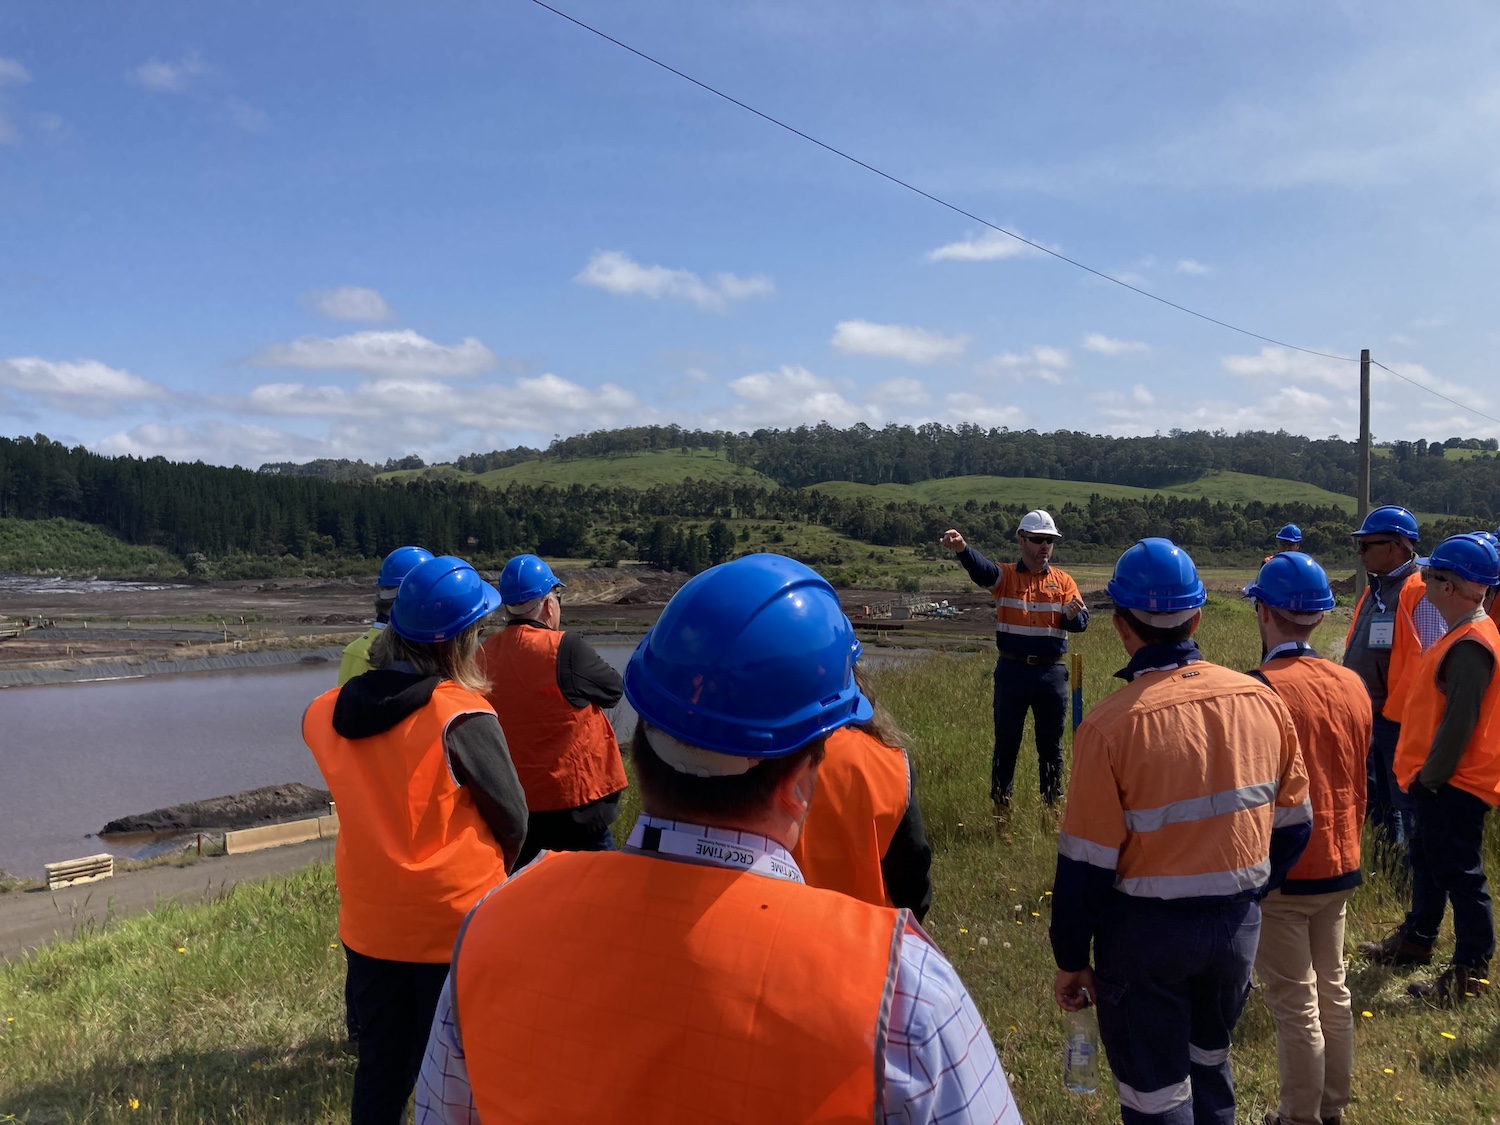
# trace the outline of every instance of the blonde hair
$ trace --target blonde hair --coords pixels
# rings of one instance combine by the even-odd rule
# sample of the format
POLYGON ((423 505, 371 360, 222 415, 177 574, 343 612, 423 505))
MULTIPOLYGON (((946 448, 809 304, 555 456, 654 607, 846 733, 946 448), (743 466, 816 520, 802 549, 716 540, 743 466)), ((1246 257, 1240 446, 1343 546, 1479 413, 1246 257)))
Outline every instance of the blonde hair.
POLYGON ((409 641, 399 635, 393 627, 387 626, 371 644, 369 656, 372 667, 381 668, 402 661, 409 663, 419 672, 428 676, 438 676, 452 681, 459 686, 482 694, 488 692, 492 685, 478 660, 480 623, 476 622, 459 635, 449 640, 428 644, 409 641))

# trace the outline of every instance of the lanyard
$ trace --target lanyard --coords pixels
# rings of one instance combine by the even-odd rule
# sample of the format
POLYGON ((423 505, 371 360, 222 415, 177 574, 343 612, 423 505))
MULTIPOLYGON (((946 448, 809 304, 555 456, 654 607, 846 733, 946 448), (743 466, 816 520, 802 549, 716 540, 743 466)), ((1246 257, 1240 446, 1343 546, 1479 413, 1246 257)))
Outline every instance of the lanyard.
POLYGON ((1263 664, 1284 657, 1318 656, 1316 650, 1309 644, 1299 641, 1284 643, 1271 650, 1264 658, 1263 664))
POLYGON ((720 829, 642 815, 632 829, 626 847, 634 850, 691 860, 706 864, 740 870, 797 883, 804 882, 803 876, 789 853, 777 843, 759 834, 730 829, 720 829))

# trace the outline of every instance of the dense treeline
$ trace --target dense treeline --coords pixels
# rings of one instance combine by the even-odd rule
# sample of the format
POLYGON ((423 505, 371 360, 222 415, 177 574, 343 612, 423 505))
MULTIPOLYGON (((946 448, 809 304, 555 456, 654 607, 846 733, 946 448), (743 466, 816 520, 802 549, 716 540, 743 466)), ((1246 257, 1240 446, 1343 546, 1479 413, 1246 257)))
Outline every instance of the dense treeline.
MULTIPOLYGON (((915 502, 883 503, 866 498, 838 498, 812 488, 766 487, 755 481, 688 481, 646 489, 577 485, 567 488, 518 485, 494 491, 467 479, 422 478, 390 483, 328 481, 318 476, 167 462, 164 458, 105 457, 39 437, 0 440, 0 516, 32 520, 66 518, 104 527, 128 544, 164 548, 182 560, 189 572, 230 576, 255 572, 244 560, 277 559, 287 566, 375 559, 398 544, 417 542, 489 565, 517 551, 612 560, 634 557, 687 570, 701 569, 750 541, 747 521, 817 525, 869 545, 936 549, 932 543, 945 527, 961 526, 971 540, 992 551, 1008 547, 1022 509, 971 500, 959 508, 915 502)), ((1062 505, 1056 513, 1073 557, 1105 558, 1144 535, 1165 535, 1210 557, 1248 560, 1268 548, 1279 525, 1292 520, 1303 526, 1309 549, 1334 558, 1348 558, 1350 519, 1340 508, 1256 502, 1247 505, 1157 495, 1135 499, 1092 497, 1087 503, 1062 505)), ((755 544, 780 544, 779 531, 760 526, 755 544)), ((839 565, 848 546, 827 548, 822 563, 839 565)), ((1473 522, 1457 522, 1430 533, 1469 529, 1473 522)), ((1466 463, 1494 469, 1494 458, 1478 458, 1466 463)), ((794 431, 794 445, 818 431, 794 431)))
MULTIPOLYGON (((545 456, 565 459, 674 448, 722 449, 729 460, 753 468, 783 485, 801 487, 832 480, 903 484, 964 475, 1020 476, 1097 482, 1160 489, 1220 470, 1292 479, 1351 496, 1358 485, 1357 443, 1330 438, 1316 439, 1280 432, 1171 431, 1168 435, 1120 438, 1060 430, 1050 433, 928 423, 917 427, 889 425, 879 430, 860 424, 841 430, 826 424, 741 434, 657 426, 594 432, 553 441, 545 456)), ((1493 454, 1500 441, 1451 437, 1440 441, 1397 442, 1372 462, 1372 502, 1399 503, 1415 509, 1500 519, 1500 460, 1493 454), (1465 459, 1445 456, 1457 448, 1476 454, 1465 459)))

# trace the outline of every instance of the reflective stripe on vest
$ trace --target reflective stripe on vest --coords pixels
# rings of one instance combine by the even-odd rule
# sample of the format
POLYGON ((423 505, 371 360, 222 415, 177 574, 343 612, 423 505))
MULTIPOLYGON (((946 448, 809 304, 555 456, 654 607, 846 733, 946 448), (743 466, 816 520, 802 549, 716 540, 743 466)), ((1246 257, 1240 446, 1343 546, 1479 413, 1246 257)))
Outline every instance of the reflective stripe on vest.
POLYGON ((1258 892, 1268 880, 1270 839, 1274 828, 1307 822, 1312 815, 1291 716, 1273 692, 1254 679, 1201 660, 1170 671, 1146 672, 1096 706, 1077 732, 1067 805, 1057 850, 1064 857, 1115 872, 1115 888, 1129 895, 1162 899, 1238 897, 1258 892))
POLYGON ((1308 773, 1313 827, 1310 842, 1287 878, 1296 881, 1326 881, 1361 869, 1361 832, 1366 802, 1366 767, 1372 722, 1368 696, 1360 678, 1348 669, 1314 656, 1272 659, 1258 670, 1287 705, 1297 731, 1304 767, 1308 773))
POLYGON ((1447 783, 1478 797, 1493 807, 1500 803, 1500 633, 1494 620, 1485 615, 1457 626, 1425 653, 1407 696, 1405 715, 1392 769, 1403 790, 1410 790, 1427 759, 1448 699, 1436 680, 1444 658, 1455 643, 1465 640, 1481 643, 1497 660, 1496 673, 1482 702, 1478 722, 1464 750, 1457 769, 1447 783))
POLYGON ((454 781, 443 742, 446 727, 461 714, 492 712, 482 696, 443 680, 427 704, 384 733, 357 740, 344 739, 333 731, 332 715, 340 689, 331 690, 314 701, 303 718, 303 737, 312 751, 341 815, 335 853, 336 878, 340 896, 339 933, 348 947, 369 957, 402 962, 443 963, 451 958, 454 939, 466 914, 484 894, 505 879, 503 853, 467 791, 454 781))
POLYGON ((906 754, 869 734, 851 727, 830 734, 807 818, 793 855, 808 885, 837 891, 877 905, 893 906, 885 886, 881 863, 907 810, 910 785, 906 754))
POLYGON ((832 892, 747 872, 630 853, 549 853, 481 904, 469 921, 454 962, 454 987, 461 1039, 479 1119, 488 1124, 535 1122, 650 1122, 662 1125, 758 1125, 769 1122, 879 1122, 886 1027, 905 915, 832 892))
POLYGON ((561 631, 514 623, 486 640, 481 648, 481 663, 494 685, 487 697, 495 709, 531 813, 577 808, 627 788, 627 780, 614 730, 607 715, 597 706, 574 707, 563 695, 557 684, 557 654, 564 635, 561 631))
POLYGON ((1426 595, 1426 585, 1419 576, 1411 576, 1403 586, 1398 599, 1395 630, 1387 676, 1387 697, 1381 713, 1388 720, 1398 723, 1403 721, 1405 703, 1420 666, 1422 654, 1421 640, 1415 622, 1416 607, 1426 595))
POLYGON ((996 631, 1021 636, 1066 639, 1067 632, 1062 626, 1064 605, 1077 595, 1077 588, 1069 576, 1053 567, 1041 573, 1020 570, 1016 564, 1001 564, 1000 580, 990 591, 995 598, 996 631))

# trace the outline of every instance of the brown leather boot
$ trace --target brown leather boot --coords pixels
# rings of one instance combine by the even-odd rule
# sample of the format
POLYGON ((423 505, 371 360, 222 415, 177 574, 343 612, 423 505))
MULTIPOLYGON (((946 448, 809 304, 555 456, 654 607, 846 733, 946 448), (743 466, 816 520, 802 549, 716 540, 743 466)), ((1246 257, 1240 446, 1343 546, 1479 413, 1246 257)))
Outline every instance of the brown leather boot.
POLYGON ((1451 964, 1436 979, 1410 983, 1407 990, 1410 995, 1448 1006, 1459 1004, 1469 999, 1487 995, 1490 990, 1490 983, 1482 970, 1463 965, 1451 964))
POLYGON ((1364 942, 1357 945, 1357 952, 1373 963, 1393 966, 1426 965, 1431 962, 1432 950, 1431 945, 1424 945, 1408 937, 1399 926, 1379 942, 1364 942))

